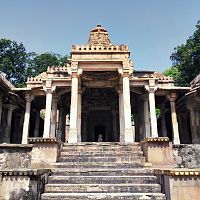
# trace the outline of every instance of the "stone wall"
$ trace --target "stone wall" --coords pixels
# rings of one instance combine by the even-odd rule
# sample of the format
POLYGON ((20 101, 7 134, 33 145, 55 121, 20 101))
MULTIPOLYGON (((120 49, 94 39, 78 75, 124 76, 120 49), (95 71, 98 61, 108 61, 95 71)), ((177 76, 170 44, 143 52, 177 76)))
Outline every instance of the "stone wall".
POLYGON ((31 166, 31 155, 32 145, 11 144, 10 144, 0 144, 0 169, 18 169, 23 168, 21 169, 28 168, 31 166))
POLYGON ((187 200, 192 199, 190 200, 195 200, 199 199, 200 191, 200 171, 197 169, 174 169, 168 170, 156 169, 158 170, 154 170, 155 175, 157 175, 158 181, 158 182, 161 186, 162 193, 166 193, 166 199, 169 200, 187 200))
POLYGON ((26 169, 22 170, 0 170, 0 199, 25 200, 36 200, 41 199, 41 195, 44 191, 44 187, 47 182, 49 174, 50 174, 50 170, 31 170, 26 169))
POLYGON ((173 145, 173 149, 174 163, 176 168, 200 168, 200 144, 181 144, 179 145, 173 145))

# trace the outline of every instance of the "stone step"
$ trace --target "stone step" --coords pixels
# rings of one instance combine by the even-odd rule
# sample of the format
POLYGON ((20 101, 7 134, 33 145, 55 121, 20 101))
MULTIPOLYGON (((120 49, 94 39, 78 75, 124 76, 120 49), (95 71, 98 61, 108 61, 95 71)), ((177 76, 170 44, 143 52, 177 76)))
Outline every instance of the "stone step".
POLYGON ((138 146, 141 144, 138 142, 130 142, 132 143, 124 142, 80 142, 78 143, 63 143, 63 146, 70 146, 83 147, 87 146, 86 147, 90 146, 90 147, 94 146, 95 147, 102 147, 106 146, 115 147, 121 146, 122 147, 127 147, 138 146))
POLYGON ((113 151, 136 151, 140 150, 141 152, 141 147, 139 146, 128 147, 124 147, 118 146, 116 147, 112 146, 114 147, 104 146, 106 147, 102 146, 96 146, 98 147, 94 146, 93 147, 91 146, 82 146, 84 147, 80 146, 82 147, 70 146, 63 146, 62 149, 62 151, 65 151, 70 150, 68 151, 73 152, 90 151, 98 151, 102 152, 113 151))
POLYGON ((137 176, 135 175, 142 176, 146 176, 153 175, 153 171, 152 169, 138 168, 123 168, 119 169, 115 168, 103 168, 105 169, 99 168, 91 168, 85 169, 65 168, 58 168, 56 169, 52 169, 52 171, 53 175, 57 175, 76 176, 137 176))
POLYGON ((48 183, 53 183, 58 184, 62 183, 63 184, 80 184, 78 183, 87 184, 117 184, 132 183, 137 184, 142 183, 156 183, 157 181, 157 180, 156 176, 57 176, 53 175, 55 176, 50 176, 49 179, 48 183))
POLYGON ((92 152, 75 152, 61 151, 61 152, 60 156, 63 157, 61 156, 70 157, 78 157, 76 156, 83 157, 108 157, 117 156, 126 157, 139 156, 143 156, 143 152, 142 151, 138 151, 132 152, 131 153, 126 151, 112 152, 94 152, 96 151, 92 152))
POLYGON ((63 156, 58 159, 59 162, 71 162, 75 163, 73 162, 83 163, 85 162, 90 163, 94 163, 98 162, 103 163, 103 162, 110 163, 121 163, 125 162, 129 163, 133 163, 137 161, 138 162, 144 163, 145 162, 145 158, 141 156, 125 157, 80 157, 70 158, 63 156))
POLYGON ((60 168, 80 168, 84 169, 91 168, 114 168, 112 169, 119 168, 117 169, 126 168, 140 168, 144 166, 144 162, 141 162, 141 160, 135 160, 134 162, 128 163, 122 162, 124 163, 108 162, 109 163, 103 162, 89 162, 91 163, 83 162, 60 162, 51 164, 55 167, 60 168))
POLYGON ((153 193, 157 193, 161 192, 161 186, 158 184, 85 184, 79 183, 81 184, 47 184, 45 187, 45 192, 66 193, 81 193, 85 192, 96 193, 96 192, 101 193, 108 193, 106 192, 117 193, 126 192, 137 193, 141 192, 145 193, 149 192, 153 193))
POLYGON ((166 200, 166 198, 164 194, 160 193, 75 193, 46 193, 44 194, 43 194, 41 199, 44 200, 67 200, 92 200, 90 199, 99 200, 166 200))

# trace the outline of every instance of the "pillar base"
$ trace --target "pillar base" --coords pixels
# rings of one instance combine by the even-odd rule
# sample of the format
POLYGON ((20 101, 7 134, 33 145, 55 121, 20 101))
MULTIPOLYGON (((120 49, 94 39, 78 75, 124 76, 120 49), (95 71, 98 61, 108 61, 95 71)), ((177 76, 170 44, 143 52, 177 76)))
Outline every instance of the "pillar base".
POLYGON ((124 130, 124 142, 134 142, 135 140, 135 136, 133 132, 133 129, 132 128, 128 128, 124 130))
POLYGON ((158 167, 173 168, 174 166, 173 154, 172 143, 170 142, 168 137, 156 137, 154 138, 146 138, 142 141, 140 143, 141 146, 146 160, 146 162, 148 162, 152 163, 153 167, 158 167))
POLYGON ((51 164, 56 162, 60 152, 61 142, 59 141, 55 138, 42 138, 37 137, 37 138, 28 138, 29 144, 33 144, 33 146, 31 164, 33 168, 40 168, 51 167, 51 164))
POLYGON ((69 131, 68 143, 77 143, 78 141, 78 129, 74 129, 70 128, 69 131))

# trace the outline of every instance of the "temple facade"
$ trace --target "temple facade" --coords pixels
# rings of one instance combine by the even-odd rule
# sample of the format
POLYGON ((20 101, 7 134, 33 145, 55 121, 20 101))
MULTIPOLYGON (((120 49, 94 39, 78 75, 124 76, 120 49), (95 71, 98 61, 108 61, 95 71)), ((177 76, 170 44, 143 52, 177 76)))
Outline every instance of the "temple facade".
POLYGON ((153 71, 138 71, 134 69, 134 65, 130 58, 130 52, 127 45, 113 45, 107 32, 102 26, 98 25, 90 33, 88 43, 84 45, 73 45, 68 63, 64 66, 51 66, 44 72, 35 77, 28 78, 25 88, 16 88, 6 79, 4 74, 0 73, 0 199, 36 199, 47 200, 64 199, 68 200, 77 199, 89 200, 94 199, 111 200, 134 199, 157 200, 199 200, 200 188, 200 117, 200 75, 191 82, 191 87, 178 87, 174 85, 173 79, 153 71))
POLYGON ((136 71, 130 57, 130 52, 127 45, 116 45, 112 44, 108 32, 100 25, 96 25, 98 26, 90 31, 89 39, 86 45, 72 45, 72 49, 70 54, 70 58, 66 66, 52 66, 48 67, 47 71, 35 77, 28 78, 26 88, 16 88, 10 85, 5 87, 6 83, 2 84, 1 105, 1 142, 27 144, 28 138, 31 137, 56 138, 64 142, 72 143, 85 142, 95 142, 99 141, 110 142, 129 142, 140 141, 148 137, 169 137, 174 144, 187 143, 200 143, 198 130, 199 118, 198 105, 192 109, 193 103, 182 99, 188 99, 191 93, 192 87, 176 87, 172 78, 164 76, 160 73, 152 71, 136 71), (9 93, 4 95, 5 90, 9 93))

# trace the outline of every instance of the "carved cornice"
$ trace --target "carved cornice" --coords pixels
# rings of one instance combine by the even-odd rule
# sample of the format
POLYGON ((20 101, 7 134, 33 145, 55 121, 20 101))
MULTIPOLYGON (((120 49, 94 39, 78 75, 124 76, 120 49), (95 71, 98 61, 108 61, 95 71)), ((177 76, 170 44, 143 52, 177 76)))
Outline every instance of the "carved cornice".
POLYGON ((21 169, 19 170, 0 170, 0 176, 33 176, 42 175, 48 173, 52 172, 51 171, 50 169, 41 169, 39 170, 21 169))
POLYGON ((58 141, 57 138, 43 138, 37 137, 35 138, 28 138, 28 140, 29 144, 42 143, 60 143, 59 139, 58 141))
POLYGON ((155 142, 169 142, 169 138, 167 137, 154 137, 150 138, 146 138, 140 142, 142 144, 152 142, 150 143, 155 142))
POLYGON ((200 176, 200 169, 169 169, 163 170, 159 169, 155 169, 154 172, 154 174, 159 175, 177 176, 187 176, 189 178, 191 176, 200 176))

